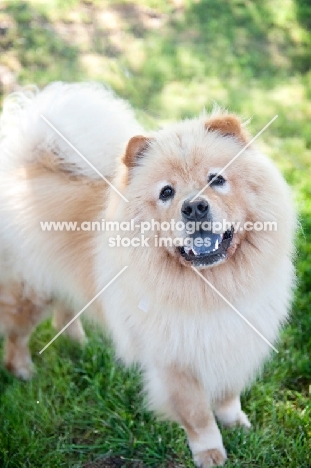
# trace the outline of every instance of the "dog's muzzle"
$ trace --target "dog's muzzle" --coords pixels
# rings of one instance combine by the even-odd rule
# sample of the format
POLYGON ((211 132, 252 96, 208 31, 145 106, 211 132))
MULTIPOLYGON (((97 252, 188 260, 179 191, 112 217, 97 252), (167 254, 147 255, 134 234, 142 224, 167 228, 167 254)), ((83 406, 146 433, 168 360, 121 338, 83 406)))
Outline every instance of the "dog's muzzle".
POLYGON ((233 227, 223 233, 212 232, 214 231, 203 227, 207 225, 212 226, 213 219, 209 204, 204 198, 198 198, 193 201, 187 200, 183 203, 181 210, 182 218, 186 225, 189 223, 195 224, 195 231, 187 235, 184 246, 178 248, 179 252, 184 259, 194 265, 199 266, 211 265, 217 263, 226 258, 227 252, 232 240, 234 232, 233 227))

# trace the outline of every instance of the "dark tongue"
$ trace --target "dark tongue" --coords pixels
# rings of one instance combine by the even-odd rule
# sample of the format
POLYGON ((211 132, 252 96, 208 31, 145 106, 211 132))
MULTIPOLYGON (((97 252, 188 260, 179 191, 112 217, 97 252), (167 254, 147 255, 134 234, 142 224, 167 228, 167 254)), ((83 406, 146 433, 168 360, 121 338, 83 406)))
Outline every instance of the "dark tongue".
POLYGON ((222 234, 216 234, 212 232, 208 231, 203 231, 194 233, 191 237, 192 245, 189 249, 185 247, 186 253, 189 253, 192 249, 192 253, 196 256, 205 256, 209 254, 218 249, 222 240, 222 234))

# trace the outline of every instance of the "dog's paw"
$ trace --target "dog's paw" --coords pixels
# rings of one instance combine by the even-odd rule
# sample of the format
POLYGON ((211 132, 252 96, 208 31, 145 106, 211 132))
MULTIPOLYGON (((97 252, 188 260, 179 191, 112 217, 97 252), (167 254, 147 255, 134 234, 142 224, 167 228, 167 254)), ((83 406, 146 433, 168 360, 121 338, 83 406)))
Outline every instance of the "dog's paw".
POLYGON ((32 378, 36 371, 34 366, 32 362, 27 360, 25 362, 21 363, 18 364, 18 365, 13 362, 7 361, 4 363, 7 370, 17 377, 18 378, 25 381, 29 381, 32 378))
POLYGON ((82 346, 86 345, 87 341, 87 337, 86 336, 83 328, 80 322, 77 323, 73 322, 64 332, 64 334, 68 336, 68 337, 82 346))
POLYGON ((221 448, 210 449, 194 454, 194 459, 195 465, 199 468, 208 468, 212 467, 223 466, 224 465, 227 458, 226 452, 224 448, 220 447, 221 448))
POLYGON ((251 428, 251 424, 246 414, 241 410, 234 420, 227 421, 223 420, 222 422, 223 426, 230 428, 239 427, 249 430, 251 428))
POLYGON ((63 316, 60 311, 55 311, 53 319, 53 325, 55 329, 59 331, 63 330, 63 328, 67 326, 63 333, 71 339, 76 342, 83 346, 87 343, 87 338, 84 331, 81 321, 78 319, 74 320, 68 327, 67 325, 73 317, 71 315, 67 314, 63 316))

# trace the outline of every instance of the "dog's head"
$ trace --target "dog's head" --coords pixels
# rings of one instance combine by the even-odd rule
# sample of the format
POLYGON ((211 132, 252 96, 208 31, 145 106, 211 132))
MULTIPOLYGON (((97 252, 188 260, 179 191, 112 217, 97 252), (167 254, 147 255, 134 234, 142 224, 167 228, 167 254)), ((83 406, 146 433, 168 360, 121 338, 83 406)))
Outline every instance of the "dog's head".
POLYGON ((197 119, 180 122, 167 129, 160 130, 150 137, 136 136, 129 141, 123 161, 127 169, 127 196, 129 200, 129 210, 137 220, 154 222, 154 229, 148 236, 156 239, 157 245, 164 249, 179 262, 186 266, 195 266, 201 268, 212 267, 225 262, 234 257, 244 243, 257 243, 253 223, 275 222, 283 209, 277 207, 275 197, 280 200, 282 191, 278 185, 283 182, 272 164, 257 151, 247 147, 250 138, 242 123, 235 115, 225 114, 217 114, 209 117, 203 116, 197 119))

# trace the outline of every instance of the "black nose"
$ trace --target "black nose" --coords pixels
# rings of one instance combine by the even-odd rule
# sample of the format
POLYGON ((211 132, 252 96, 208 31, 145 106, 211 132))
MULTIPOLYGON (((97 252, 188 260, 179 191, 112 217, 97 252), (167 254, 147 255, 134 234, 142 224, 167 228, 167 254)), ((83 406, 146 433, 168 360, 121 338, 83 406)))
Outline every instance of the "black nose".
POLYGON ((181 211, 185 219, 195 221, 201 220, 206 217, 209 211, 209 205, 207 201, 203 199, 197 199, 193 201, 185 201, 182 206, 181 211))

